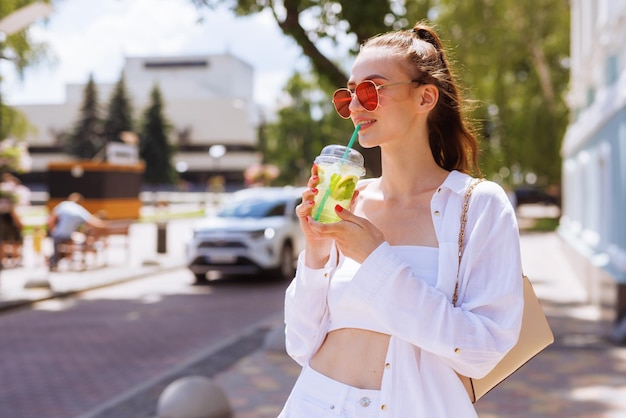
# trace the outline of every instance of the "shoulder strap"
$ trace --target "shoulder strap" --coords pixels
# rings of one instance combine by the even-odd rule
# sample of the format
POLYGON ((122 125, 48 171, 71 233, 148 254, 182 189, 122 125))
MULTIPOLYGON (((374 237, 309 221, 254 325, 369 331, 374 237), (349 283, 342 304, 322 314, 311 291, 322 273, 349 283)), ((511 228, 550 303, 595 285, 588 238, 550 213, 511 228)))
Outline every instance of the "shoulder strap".
POLYGON ((480 178, 472 180, 466 191, 464 198, 464 201, 461 214, 460 228, 458 242, 458 262, 456 282, 453 296, 452 301, 454 307, 458 300, 459 274, 460 267, 464 246, 465 229, 467 222, 467 215, 471 194, 475 187, 480 183, 486 179, 480 178))

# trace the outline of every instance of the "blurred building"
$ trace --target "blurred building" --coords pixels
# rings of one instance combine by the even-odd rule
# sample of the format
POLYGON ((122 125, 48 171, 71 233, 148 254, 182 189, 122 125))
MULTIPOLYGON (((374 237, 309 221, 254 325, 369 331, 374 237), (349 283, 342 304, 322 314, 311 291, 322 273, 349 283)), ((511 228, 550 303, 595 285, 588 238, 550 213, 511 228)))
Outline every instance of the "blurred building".
MULTIPOLYGON (((260 160, 256 147, 257 112, 253 99, 253 70, 251 66, 230 54, 219 55, 162 57, 127 57, 123 71, 128 92, 137 118, 141 116, 149 103, 149 95, 153 85, 158 84, 164 100, 164 113, 174 127, 170 139, 176 148, 174 162, 183 179, 202 188, 206 188, 207 181, 216 175, 224 176, 228 182, 243 183, 243 170, 260 160)), ((66 102, 59 104, 31 105, 14 106, 24 113, 38 130, 27 138, 33 163, 32 172, 26 175, 24 180, 30 183, 45 183, 45 175, 48 162, 65 162, 71 158, 63 152, 62 137, 71 131, 79 116, 79 110, 83 100, 84 84, 71 84, 66 86, 66 102)), ((115 84, 97 84, 99 102, 105 105, 110 99, 115 84)), ((106 106, 102 106, 104 118, 106 106)))
POLYGON ((591 300, 602 303, 607 289, 612 289, 612 305, 617 301, 618 320, 626 314, 626 47, 626 2, 607 0, 571 0, 571 70, 570 89, 567 100, 571 111, 571 121, 566 133, 562 149, 563 164, 563 215, 561 221, 560 232, 580 263, 578 270, 585 278, 591 300))

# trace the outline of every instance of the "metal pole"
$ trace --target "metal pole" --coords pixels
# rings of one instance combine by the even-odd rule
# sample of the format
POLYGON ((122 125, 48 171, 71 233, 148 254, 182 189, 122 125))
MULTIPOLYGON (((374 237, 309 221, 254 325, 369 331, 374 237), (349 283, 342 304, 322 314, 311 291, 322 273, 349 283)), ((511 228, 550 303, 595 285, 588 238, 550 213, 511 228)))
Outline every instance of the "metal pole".
MULTIPOLYGON (((3 128, 3 117, 4 113, 3 108, 2 81, 2 74, 0 70, 0 141, 4 139, 3 128)), ((3 54, 4 47, 4 43, 6 39, 6 34, 0 30, 0 61, 5 58, 3 54)))

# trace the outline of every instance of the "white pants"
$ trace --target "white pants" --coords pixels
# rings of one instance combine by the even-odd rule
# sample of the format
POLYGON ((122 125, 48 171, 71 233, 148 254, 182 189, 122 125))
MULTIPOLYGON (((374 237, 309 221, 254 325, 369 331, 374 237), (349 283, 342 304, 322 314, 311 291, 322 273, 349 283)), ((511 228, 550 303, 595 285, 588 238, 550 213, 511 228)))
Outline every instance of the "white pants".
POLYGON ((380 391, 360 389, 338 382, 314 370, 307 364, 303 369, 283 409, 278 418, 378 418, 381 410, 380 399, 380 391))

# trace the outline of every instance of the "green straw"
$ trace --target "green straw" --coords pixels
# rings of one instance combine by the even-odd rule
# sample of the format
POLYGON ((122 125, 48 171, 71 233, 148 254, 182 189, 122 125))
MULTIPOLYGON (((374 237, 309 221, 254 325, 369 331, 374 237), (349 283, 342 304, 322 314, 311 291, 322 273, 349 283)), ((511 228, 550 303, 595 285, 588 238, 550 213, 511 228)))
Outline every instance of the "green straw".
MULTIPOLYGON (((350 149, 352 148, 355 141, 358 135, 361 125, 357 124, 344 153, 341 160, 345 161, 349 154, 350 149)), ((331 192, 330 186, 326 191, 320 203, 314 216, 314 221, 318 221, 322 211, 331 192)))
POLYGON ((356 139, 358 135, 359 129, 360 131, 361 125, 357 124, 349 142, 342 158, 342 160, 346 160, 349 154, 350 149, 352 148, 356 139))

